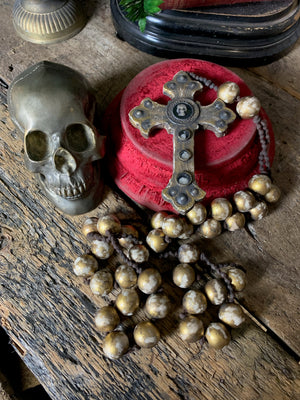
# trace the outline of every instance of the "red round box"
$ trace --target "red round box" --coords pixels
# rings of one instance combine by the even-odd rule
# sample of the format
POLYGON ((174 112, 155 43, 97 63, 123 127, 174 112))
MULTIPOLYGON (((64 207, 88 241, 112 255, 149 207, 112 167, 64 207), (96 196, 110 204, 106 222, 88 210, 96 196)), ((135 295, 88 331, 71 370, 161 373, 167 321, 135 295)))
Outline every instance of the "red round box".
MULTIPOLYGON (((148 139, 143 138, 138 129, 132 126, 129 120, 128 114, 131 109, 139 105, 144 98, 148 97, 161 104, 167 104, 170 99, 162 93, 163 85, 172 79, 175 74, 181 70, 195 73, 200 76, 209 79, 218 86, 227 81, 237 82, 240 89, 240 97, 253 95, 245 83, 237 75, 225 68, 209 62, 193 59, 166 60, 153 65, 140 72, 114 100, 107 109, 104 119, 104 125, 108 138, 108 165, 112 176, 117 185, 125 194, 138 203, 156 211, 161 210, 174 211, 172 206, 162 198, 161 192, 167 185, 172 175, 173 165, 173 136, 163 129, 153 131, 148 139)), ((207 194, 202 203, 207 203, 218 197, 231 198, 236 191, 245 189, 249 180, 254 174, 259 172, 258 157, 261 149, 256 127, 252 119, 244 120, 239 117, 230 125, 226 136, 217 138, 213 132, 208 130, 198 130, 195 134, 195 177, 198 184, 207 194)), ((207 105, 213 102, 217 96, 216 91, 204 87, 202 92, 196 94, 195 99, 200 101, 201 105, 207 105)), ((270 163, 274 155, 274 139, 271 124, 265 112, 261 108, 260 117, 267 121, 270 136, 269 151, 270 163)))

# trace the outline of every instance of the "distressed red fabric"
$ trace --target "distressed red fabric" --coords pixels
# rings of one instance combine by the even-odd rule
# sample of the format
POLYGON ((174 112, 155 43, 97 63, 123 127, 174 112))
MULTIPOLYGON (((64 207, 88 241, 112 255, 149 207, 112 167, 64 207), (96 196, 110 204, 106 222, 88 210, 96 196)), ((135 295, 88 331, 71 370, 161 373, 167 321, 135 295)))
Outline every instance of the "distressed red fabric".
MULTIPOLYGON (((245 96, 253 94, 242 79, 232 72, 225 68, 209 62, 191 59, 181 59, 164 61, 153 65, 145 69, 134 78, 123 92, 119 94, 107 109, 104 120, 104 128, 107 132, 109 145, 108 153, 110 173, 121 190, 135 201, 154 210, 173 210, 171 205, 162 199, 161 192, 166 186, 172 174, 173 146, 173 136, 163 129, 153 131, 148 139, 143 138, 138 130, 131 125, 128 116, 129 111, 136 106, 146 97, 163 104, 167 104, 170 99, 162 93, 163 84, 172 79, 175 74, 181 70, 193 72, 211 80, 218 86, 227 81, 236 82, 240 88, 240 95, 245 96)), ((198 130, 195 135, 195 174, 197 183, 206 193, 204 204, 217 197, 225 197, 230 198, 235 192, 246 188, 248 181, 253 174, 258 172, 258 157, 260 150, 260 146, 256 132, 256 126, 252 120, 243 120, 238 117, 234 123, 230 125, 228 135, 218 139, 214 133, 208 130, 198 130)), ((203 91, 195 96, 203 106, 209 104, 215 100, 217 94, 214 90, 204 87, 203 91)), ((260 116, 267 120, 271 137, 269 152, 271 162, 274 155, 274 142, 271 124, 265 112, 261 110, 260 116)))

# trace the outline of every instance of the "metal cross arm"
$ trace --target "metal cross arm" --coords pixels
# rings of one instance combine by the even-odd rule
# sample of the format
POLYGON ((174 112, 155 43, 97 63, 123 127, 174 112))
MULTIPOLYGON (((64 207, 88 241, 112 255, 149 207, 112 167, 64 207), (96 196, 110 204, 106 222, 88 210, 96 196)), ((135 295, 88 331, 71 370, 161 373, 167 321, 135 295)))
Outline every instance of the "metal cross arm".
POLYGON ((192 80, 186 72, 180 71, 174 76, 172 80, 164 84, 163 89, 163 93, 172 99, 166 105, 162 105, 148 98, 143 99, 141 104, 130 111, 129 116, 131 124, 139 129, 143 137, 148 138, 152 130, 158 128, 165 128, 169 134, 173 134, 173 174, 166 188, 162 191, 162 195, 165 200, 171 203, 174 209, 183 215, 194 206, 195 201, 200 201, 205 197, 205 193, 198 185, 195 180, 194 153, 194 133, 200 126, 213 131, 217 137, 221 137, 225 135, 229 123, 233 122, 237 116, 231 109, 227 108, 224 102, 218 98, 211 104, 207 106, 202 106, 199 102, 194 100, 195 93, 202 90, 203 86, 200 82, 192 80))

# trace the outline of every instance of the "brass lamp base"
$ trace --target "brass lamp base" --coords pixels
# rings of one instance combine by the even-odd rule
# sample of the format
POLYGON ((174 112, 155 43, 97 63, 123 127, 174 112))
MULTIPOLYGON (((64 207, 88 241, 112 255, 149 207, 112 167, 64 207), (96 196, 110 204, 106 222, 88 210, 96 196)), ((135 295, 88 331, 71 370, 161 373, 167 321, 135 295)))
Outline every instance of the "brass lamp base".
POLYGON ((43 44, 47 44, 59 42, 70 38, 79 32, 85 26, 87 17, 79 0, 16 0, 13 11, 13 23, 16 31, 23 39, 34 43, 43 44))

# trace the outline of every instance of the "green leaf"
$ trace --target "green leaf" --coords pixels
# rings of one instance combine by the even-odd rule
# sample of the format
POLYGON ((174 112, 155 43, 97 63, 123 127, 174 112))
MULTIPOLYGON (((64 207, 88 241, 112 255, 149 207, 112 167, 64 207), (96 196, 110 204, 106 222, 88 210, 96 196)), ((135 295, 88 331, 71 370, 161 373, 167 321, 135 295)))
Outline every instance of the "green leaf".
POLYGON ((146 18, 141 18, 140 20, 139 18, 138 24, 141 32, 144 32, 146 27, 146 18))
POLYGON ((160 0, 144 0, 144 11, 145 11, 147 15, 156 13, 161 11, 161 10, 158 6, 164 2, 160 0))

